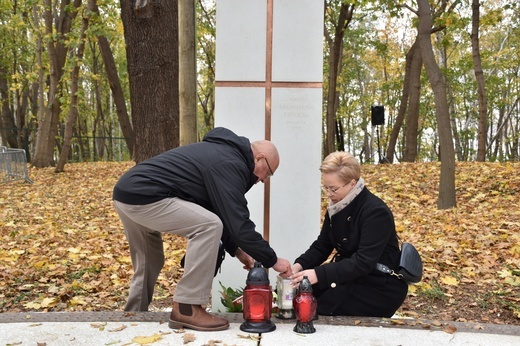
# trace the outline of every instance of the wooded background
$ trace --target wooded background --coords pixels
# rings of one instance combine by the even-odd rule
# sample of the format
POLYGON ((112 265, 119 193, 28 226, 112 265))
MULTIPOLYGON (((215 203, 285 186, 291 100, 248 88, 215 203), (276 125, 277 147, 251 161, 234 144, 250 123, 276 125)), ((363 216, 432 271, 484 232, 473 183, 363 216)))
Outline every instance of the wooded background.
MULTIPOLYGON (((108 310, 123 307, 130 270, 123 237, 113 237, 121 231, 111 201, 111 189, 121 174, 137 162, 165 150, 199 140, 214 125, 215 34, 216 0, 0 0, 0 134, 2 146, 25 149, 34 185, 10 183, 0 187, 0 285, 2 289, 0 311, 45 311, 108 310)), ((447 320, 518 324, 520 316, 519 277, 520 240, 518 163, 520 155, 520 6, 518 1, 504 0, 383 0, 344 1, 324 0, 323 132, 323 156, 338 149, 352 152, 364 165, 363 174, 371 187, 393 209, 399 234, 419 247, 426 267, 422 283, 413 286, 400 312, 405 316, 447 320), (371 125, 371 106, 384 105, 384 125, 371 125), (448 210, 455 205, 455 170, 459 208, 448 210)), ((171 289, 178 278, 179 260, 184 252, 184 238, 165 241, 171 255, 160 278, 154 301, 170 306, 171 289)))
MULTIPOLYGON (((167 149, 199 140, 214 124, 215 9, 215 0, 142 0, 117 2, 106 0, 0 0, 0 133, 2 146, 26 149, 29 162, 35 167, 55 166, 57 171, 63 171, 67 162, 107 160, 142 160, 167 149)), ((520 154, 520 46, 520 5, 516 1, 440 0, 374 0, 352 1, 325 0, 323 91, 323 156, 338 149, 352 152, 362 163, 442 161, 440 190, 446 185, 446 205, 454 204, 453 167, 456 161, 518 161, 520 154), (376 127, 371 124, 371 105, 384 105, 385 123, 376 127)))

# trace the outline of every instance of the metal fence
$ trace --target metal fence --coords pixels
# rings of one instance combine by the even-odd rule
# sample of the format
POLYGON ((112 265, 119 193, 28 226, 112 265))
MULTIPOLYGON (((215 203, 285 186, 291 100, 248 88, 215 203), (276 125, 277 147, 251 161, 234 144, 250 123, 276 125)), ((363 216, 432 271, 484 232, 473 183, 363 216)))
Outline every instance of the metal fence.
POLYGON ((0 184, 15 180, 24 180, 29 183, 33 183, 29 176, 27 165, 27 162, 25 150, 21 149, 14 149, 8 148, 4 146, 0 146, 0 184))
MULTIPOLYGON (((118 129, 111 134, 104 136, 95 136, 77 135, 72 136, 70 152, 66 162, 70 163, 75 162, 100 161, 127 161, 132 159, 124 137, 118 136, 115 134, 122 132, 118 129)), ((20 138, 20 143, 11 146, 24 149, 28 155, 29 162, 33 156, 35 151, 36 135, 37 129, 28 127, 20 128, 6 128, 0 127, 0 138, 3 132, 12 132, 17 133, 20 138)), ((61 131, 58 135, 59 139, 55 141, 54 155, 53 158, 56 162, 59 158, 64 133, 61 131)), ((7 143, 0 140, 0 145, 7 143)))

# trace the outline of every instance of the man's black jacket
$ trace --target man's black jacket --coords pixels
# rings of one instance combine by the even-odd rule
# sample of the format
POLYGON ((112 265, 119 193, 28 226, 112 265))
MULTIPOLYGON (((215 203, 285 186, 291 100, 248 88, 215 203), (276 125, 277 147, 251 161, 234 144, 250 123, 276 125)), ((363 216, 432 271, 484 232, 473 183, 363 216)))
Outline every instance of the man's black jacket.
POLYGON ((273 266, 277 260, 276 253, 255 229, 255 224, 251 221, 245 194, 259 179, 254 174, 254 159, 250 142, 247 138, 239 136, 225 128, 216 128, 206 134, 202 142, 191 144, 173 149, 139 163, 122 176, 114 188, 113 199, 126 204, 137 205, 149 204, 165 198, 176 197, 198 204, 216 214, 224 224, 223 242, 227 252, 233 255, 238 247, 268 268, 273 266))

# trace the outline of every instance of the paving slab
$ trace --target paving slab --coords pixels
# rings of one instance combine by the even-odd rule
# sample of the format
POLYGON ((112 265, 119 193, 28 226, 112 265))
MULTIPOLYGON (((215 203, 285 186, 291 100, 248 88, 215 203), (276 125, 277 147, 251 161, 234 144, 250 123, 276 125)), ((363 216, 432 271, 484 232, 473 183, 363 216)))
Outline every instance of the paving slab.
POLYGON ((217 332, 201 332, 186 330, 182 331, 170 329, 167 323, 163 324, 156 322, 133 322, 129 323, 115 322, 41 322, 37 323, 17 323, 0 325, 0 335, 1 345, 33 345, 60 346, 123 345, 183 345, 188 343, 192 345, 209 345, 213 343, 219 345, 245 345, 252 346, 258 344, 258 336, 250 335, 239 330, 239 324, 232 324, 228 330, 217 332))
POLYGON ((201 332, 189 330, 172 330, 167 325, 168 312, 129 313, 121 312, 78 312, 76 313, 0 313, 0 345, 40 345, 51 346, 74 345, 238 345, 250 346, 331 345, 475 345, 520 346, 520 326, 454 322, 447 322, 401 319, 391 319, 344 317, 321 317, 313 323, 317 332, 310 334, 300 334, 293 331, 295 320, 287 320, 271 319, 276 325, 276 330, 268 333, 257 334, 247 333, 240 330, 240 325, 243 321, 242 314, 218 314, 230 319, 230 329, 218 332, 201 332))

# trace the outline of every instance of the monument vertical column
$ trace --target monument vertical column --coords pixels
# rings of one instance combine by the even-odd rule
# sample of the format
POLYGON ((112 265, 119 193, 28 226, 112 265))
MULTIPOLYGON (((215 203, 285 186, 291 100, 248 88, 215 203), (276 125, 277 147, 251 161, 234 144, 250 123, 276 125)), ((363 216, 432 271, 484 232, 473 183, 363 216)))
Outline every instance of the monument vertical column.
MULTIPOLYGON (((223 126, 251 139, 270 139, 277 147, 280 154, 280 165, 275 175, 264 184, 255 185, 247 195, 251 216, 259 232, 268 240, 278 256, 292 261, 307 248, 320 232, 320 176, 319 167, 321 160, 322 69, 323 61, 323 0, 217 0, 215 126, 223 126)), ((220 301, 220 281, 225 287, 244 288, 247 275, 239 261, 228 256, 214 282, 212 293, 212 311, 226 311, 220 301)), ((270 279, 273 284, 277 273, 271 270, 270 279)))

